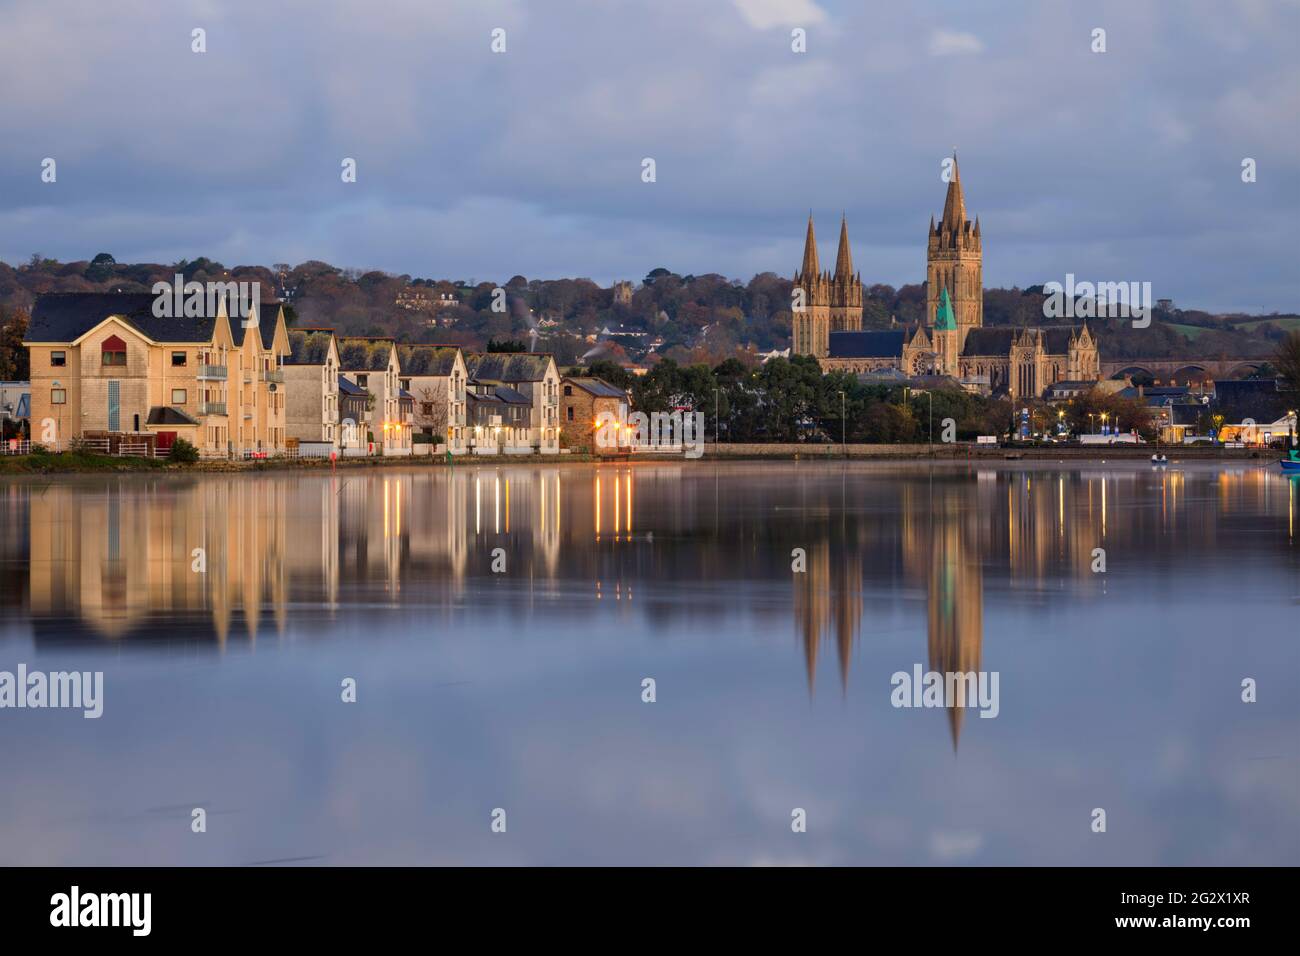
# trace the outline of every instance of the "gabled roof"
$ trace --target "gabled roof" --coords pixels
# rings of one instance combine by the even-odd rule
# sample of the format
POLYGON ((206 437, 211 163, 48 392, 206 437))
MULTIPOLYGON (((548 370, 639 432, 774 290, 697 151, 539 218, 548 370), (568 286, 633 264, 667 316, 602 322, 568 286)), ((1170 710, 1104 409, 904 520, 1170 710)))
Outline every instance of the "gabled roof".
POLYGON ((531 406, 531 399, 516 390, 504 385, 496 385, 491 392, 467 392, 467 399, 470 404, 531 406))
POLYGON ((454 346, 412 345, 402 345, 398 347, 400 364, 404 375, 417 376, 445 377, 451 374, 455 366, 458 348, 454 346))
POLYGON ((183 411, 171 406, 152 406, 149 411, 146 422, 147 425, 161 425, 198 426, 200 422, 183 411))
POLYGON ((396 344, 391 338, 347 337, 338 339, 341 366, 348 371, 384 371, 388 368, 390 355, 396 344))
POLYGON ((624 391, 597 377, 567 377, 563 379, 565 384, 570 384, 583 390, 596 397, 601 397, 627 399, 624 391))
POLYGON ((338 377, 338 383, 340 394, 344 396, 365 396, 368 394, 367 390, 355 384, 341 375, 338 377))
POLYGON ((886 358, 901 357, 904 340, 904 329, 892 329, 890 330, 851 331, 829 332, 829 358, 886 358))
POLYGON ((1284 393, 1279 391, 1274 379, 1257 380, 1216 380, 1214 384, 1215 393, 1213 403, 1216 412, 1224 414, 1227 421, 1234 424, 1251 417, 1261 425, 1276 422, 1283 418, 1289 410, 1296 407, 1296 392, 1284 393))
POLYGON ((156 297, 151 293, 54 293, 39 296, 32 310, 25 343, 71 343, 97 326, 112 315, 120 316, 128 326, 155 342, 200 343, 212 341, 217 320, 215 315, 196 317, 157 317, 152 313, 156 297))
MULTIPOLYGON (((257 311, 258 327, 260 334, 260 344, 264 350, 269 351, 273 348, 277 321, 282 306, 280 302, 262 302, 257 311)), ((236 347, 242 347, 244 343, 246 327, 242 318, 231 318, 231 332, 236 347)))
POLYGON ((288 331, 288 335, 290 351, 283 361, 287 365, 324 365, 329 352, 330 343, 333 333, 331 329, 294 329, 288 331))
POLYGON ((552 356, 548 353, 465 353, 465 359, 470 379, 485 381, 520 382, 542 381, 552 363, 552 356))
POLYGON ((1010 354, 1012 345, 1020 330, 1013 327, 982 327, 970 329, 967 334, 962 352, 963 356, 995 356, 1004 357, 1010 354))

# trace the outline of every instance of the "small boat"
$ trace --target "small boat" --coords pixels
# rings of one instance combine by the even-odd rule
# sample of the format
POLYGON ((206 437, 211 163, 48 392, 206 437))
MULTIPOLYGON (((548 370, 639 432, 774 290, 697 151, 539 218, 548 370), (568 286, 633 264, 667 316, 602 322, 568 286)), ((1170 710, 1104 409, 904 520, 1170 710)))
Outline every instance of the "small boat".
POLYGON ((1166 455, 1162 455, 1153 454, 1151 457, 1152 464, 1167 464, 1168 460, 1166 455))
POLYGON ((1288 453, 1288 457, 1281 459, 1279 463, 1284 473, 1291 473, 1300 474, 1300 450, 1292 449, 1288 453))

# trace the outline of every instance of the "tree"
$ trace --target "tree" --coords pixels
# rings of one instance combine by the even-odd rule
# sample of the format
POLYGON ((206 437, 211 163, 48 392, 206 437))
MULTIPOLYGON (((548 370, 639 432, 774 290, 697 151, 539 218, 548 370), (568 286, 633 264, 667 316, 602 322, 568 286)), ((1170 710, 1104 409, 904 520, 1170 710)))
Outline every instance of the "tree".
POLYGON ((601 359, 591 363, 585 367, 579 366, 569 369, 569 374, 575 376, 588 376, 598 378, 612 385, 625 391, 630 391, 633 386, 635 376, 630 373, 616 362, 605 359, 601 359))
POLYGON ((109 279, 114 275, 115 259, 110 253, 102 252, 95 256, 85 270, 84 277, 90 282, 103 282, 109 279))
POLYGON ((1280 341, 1273 356, 1272 363, 1275 367, 1278 375, 1289 390, 1300 390, 1300 331, 1293 331, 1280 341))
POLYGON ((516 340, 504 340, 489 339, 485 350, 490 353, 521 353, 529 351, 526 343, 516 340))
POLYGON ((439 382, 436 386, 424 386, 418 389, 415 396, 415 425, 422 430, 427 428, 437 440, 447 441, 448 409, 446 382, 439 382))
POLYGON ((29 319, 26 312, 0 305, 0 380, 11 381, 28 381, 30 377, 29 353, 23 342, 27 332, 29 319))

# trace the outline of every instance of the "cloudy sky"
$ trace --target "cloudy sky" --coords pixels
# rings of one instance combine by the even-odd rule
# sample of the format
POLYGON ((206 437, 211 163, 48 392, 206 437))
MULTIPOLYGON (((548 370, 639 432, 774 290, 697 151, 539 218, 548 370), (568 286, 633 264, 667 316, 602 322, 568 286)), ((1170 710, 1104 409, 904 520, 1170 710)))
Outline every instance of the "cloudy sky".
POLYGON ((839 212, 848 212, 856 265, 867 282, 921 282, 926 226, 942 205, 941 159, 957 146, 969 210, 983 219, 986 285, 1024 286, 1052 279, 1143 280, 1184 307, 1294 311, 1296 222, 1300 222, 1300 63, 1293 54, 1300 21, 1298 0, 1123 0, 1119 2, 883 3, 840 0, 200 0, 0 0, 0 259, 16 264, 35 252, 69 261, 109 250, 120 260, 172 261, 206 255, 231 265, 314 259, 414 275, 503 281, 513 275, 638 279, 654 267, 746 278, 766 269, 789 275, 799 261, 806 213, 816 213, 824 264, 832 260, 839 212), (357 183, 340 181, 343 158, 357 160, 357 183), (57 160, 57 183, 40 181, 44 158, 57 160), (807 53, 792 52, 791 29, 806 30, 807 53), (193 29, 206 29, 207 53, 191 52, 193 29), (1245 157, 1256 160, 1258 182, 1241 182, 1245 157), (1106 29, 1106 53, 1091 52, 1093 29, 1106 29), (655 159, 657 181, 641 181, 644 158, 655 159), (490 50, 493 29, 505 30, 505 53, 490 50))

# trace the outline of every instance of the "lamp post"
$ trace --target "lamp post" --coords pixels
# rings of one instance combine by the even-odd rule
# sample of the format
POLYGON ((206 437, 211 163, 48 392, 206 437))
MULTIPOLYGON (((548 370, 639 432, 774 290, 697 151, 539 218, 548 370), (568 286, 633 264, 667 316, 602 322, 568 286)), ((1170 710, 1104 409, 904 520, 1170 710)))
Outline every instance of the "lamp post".
POLYGON ((713 390, 715 397, 715 444, 718 444, 720 440, 719 427, 719 390, 716 386, 713 390))
POLYGON ((933 391, 928 389, 927 394, 929 401, 928 449, 931 457, 933 453, 933 391))
POLYGON ((839 394, 841 401, 842 440, 842 453, 847 457, 846 438, 846 430, 845 393, 841 390, 839 394))

